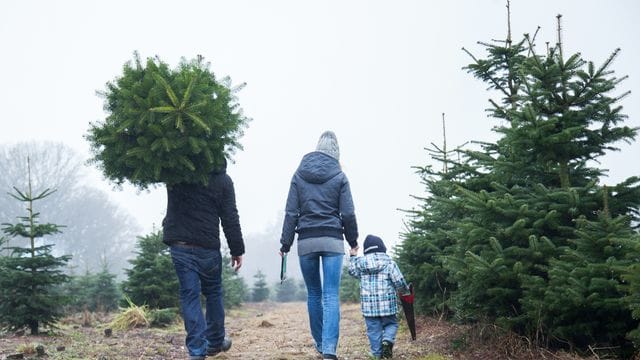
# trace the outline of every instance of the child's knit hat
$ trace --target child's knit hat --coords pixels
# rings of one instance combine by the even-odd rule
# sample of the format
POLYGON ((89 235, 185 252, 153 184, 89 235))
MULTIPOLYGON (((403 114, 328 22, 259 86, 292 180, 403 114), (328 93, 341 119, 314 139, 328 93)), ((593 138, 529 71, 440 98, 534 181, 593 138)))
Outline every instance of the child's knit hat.
POLYGON ((386 248, 382 239, 374 235, 367 235, 364 242, 364 248, 363 252, 365 255, 368 254, 378 252, 386 253, 386 248))

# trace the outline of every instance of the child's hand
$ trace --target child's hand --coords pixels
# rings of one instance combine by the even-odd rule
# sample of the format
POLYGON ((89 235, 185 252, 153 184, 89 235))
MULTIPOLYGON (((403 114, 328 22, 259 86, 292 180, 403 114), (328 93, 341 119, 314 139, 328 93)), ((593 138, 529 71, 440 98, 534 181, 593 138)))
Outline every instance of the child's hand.
POLYGON ((349 250, 350 256, 357 256, 357 251, 358 253, 359 247, 357 246, 353 248, 352 248, 349 250))

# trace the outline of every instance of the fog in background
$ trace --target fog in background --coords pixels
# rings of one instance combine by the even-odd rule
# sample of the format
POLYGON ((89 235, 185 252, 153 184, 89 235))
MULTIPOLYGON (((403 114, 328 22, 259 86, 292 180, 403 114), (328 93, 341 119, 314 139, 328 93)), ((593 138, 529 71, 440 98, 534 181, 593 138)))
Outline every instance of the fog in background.
MULTIPOLYGON (((24 1, 4 2, 0 14, 0 80, 0 143, 8 146, 23 141, 55 141, 71 147, 84 159, 89 157, 89 144, 83 139, 90 122, 103 120, 102 99, 95 94, 121 73, 123 65, 137 49, 143 58, 157 55, 164 61, 176 66, 180 58, 203 55, 219 77, 229 75, 235 84, 248 83, 238 96, 243 112, 253 119, 241 140, 244 150, 236 154, 228 170, 235 183, 238 206, 248 248, 242 273, 251 285, 255 271, 260 267, 272 282, 279 268, 279 234, 290 179, 302 156, 313 149, 323 130, 333 130, 339 139, 342 166, 350 181, 362 240, 368 232, 381 236, 390 248, 399 242, 407 215, 398 209, 412 209, 418 203, 411 195, 426 196, 413 167, 432 163, 423 147, 442 142, 441 113, 447 113, 447 142, 450 148, 471 140, 491 141, 497 139, 490 129, 498 123, 486 117, 487 98, 499 96, 486 91, 486 86, 461 69, 472 60, 460 48, 465 47, 477 57, 485 57, 484 49, 476 42, 506 38, 506 12, 504 0, 428 1, 336 1, 163 1, 24 1)), ((545 42, 556 43, 556 14, 562 14, 564 54, 579 52, 598 66, 619 46, 622 50, 612 67, 618 76, 630 75, 615 92, 634 91, 622 101, 629 126, 640 126, 640 71, 639 26, 640 2, 633 0, 558 0, 511 1, 513 39, 542 27, 538 34, 538 51, 543 52, 545 42)), ((88 168, 82 182, 99 189, 145 234, 160 226, 166 207, 166 193, 162 186, 142 193, 131 187, 113 189, 94 168, 88 168)), ((615 183, 639 173, 640 144, 619 144, 622 151, 601 158, 601 166, 611 170, 605 183, 615 183)), ((290 259, 290 272, 299 271, 296 259, 290 259)))

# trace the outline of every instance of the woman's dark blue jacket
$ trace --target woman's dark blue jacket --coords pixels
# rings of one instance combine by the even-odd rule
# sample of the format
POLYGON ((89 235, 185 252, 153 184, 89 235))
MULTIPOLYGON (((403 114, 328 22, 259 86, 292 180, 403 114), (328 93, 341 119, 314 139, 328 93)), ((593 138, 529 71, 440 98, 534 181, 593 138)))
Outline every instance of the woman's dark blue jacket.
POLYGON ((348 179, 341 169, 338 160, 324 153, 315 151, 304 156, 291 181, 286 206, 286 210, 281 241, 281 252, 288 252, 294 240, 294 233, 298 233, 298 239, 326 236, 341 239, 346 239, 351 247, 357 246, 358 232, 353 202, 348 179))

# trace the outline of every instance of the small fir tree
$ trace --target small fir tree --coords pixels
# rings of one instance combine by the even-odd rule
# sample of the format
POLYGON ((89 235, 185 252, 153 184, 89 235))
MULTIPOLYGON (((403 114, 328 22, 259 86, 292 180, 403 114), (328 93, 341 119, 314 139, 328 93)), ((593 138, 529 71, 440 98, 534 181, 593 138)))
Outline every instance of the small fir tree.
POLYGON ((68 311, 76 312, 84 310, 106 312, 117 309, 120 299, 121 301, 122 295, 115 280, 116 276, 108 271, 107 265, 103 265, 103 269, 98 273, 95 274, 88 271, 83 275, 71 277, 71 280, 64 286, 62 290, 70 299, 68 311))
POLYGON ((342 271, 340 287, 340 302, 360 302, 360 286, 359 279, 355 278, 348 273, 348 266, 344 265, 342 271))
POLYGON ((90 295, 92 300, 91 307, 93 311, 108 312, 117 309, 119 301, 123 297, 116 282, 116 275, 110 272, 106 264, 103 264, 102 270, 94 275, 90 295))
POLYGON ((134 267, 126 270, 127 278, 122 285, 123 292, 134 304, 141 306, 146 304, 151 308, 166 308, 179 307, 179 284, 171 258, 168 246, 162 242, 163 237, 161 231, 155 231, 147 235, 138 238, 137 246, 138 250, 135 258, 129 261, 134 267))
POLYGON ((248 291, 247 286, 244 280, 231 266, 231 258, 228 254, 223 256, 222 260, 223 266, 222 273, 223 301, 225 308, 239 307, 247 295, 248 291))
POLYGON ((25 203, 27 212, 25 216, 19 217, 20 222, 15 224, 4 223, 3 232, 11 237, 19 236, 28 239, 30 243, 29 248, 15 247, 5 247, 11 254, 0 257, 0 325, 3 329, 12 330, 28 327, 32 335, 39 334, 41 326, 47 326, 54 327, 56 322, 62 314, 63 307, 67 299, 56 289, 68 281, 68 277, 63 273, 63 269, 71 256, 64 256, 56 257, 51 254, 53 245, 38 245, 36 240, 52 234, 60 233, 61 225, 48 223, 40 224, 38 220, 40 214, 34 209, 34 202, 45 198, 53 194, 54 190, 47 189, 37 194, 32 193, 31 173, 28 159, 28 187, 26 191, 21 191, 14 187, 14 193, 9 194, 16 200, 25 203))
POLYGON ((92 299, 90 295, 93 287, 95 275, 88 271, 84 274, 75 276, 71 275, 69 280, 62 288, 63 293, 67 294, 69 301, 66 310, 67 313, 80 312, 86 309, 89 310, 96 310, 91 308, 92 299))
POLYGON ((304 281, 304 279, 298 279, 297 284, 296 297, 295 301, 306 301, 307 299, 307 292, 306 285, 304 281))
POLYGON ((275 297, 276 301, 281 302, 289 302, 296 301, 298 287, 296 283, 295 279, 286 279, 281 283, 279 282, 275 284, 275 288, 276 292, 275 297))
POLYGON ((266 275, 259 269, 254 276, 255 279, 252 290, 252 301, 257 302, 265 301, 269 298, 270 290, 266 281, 266 275))

